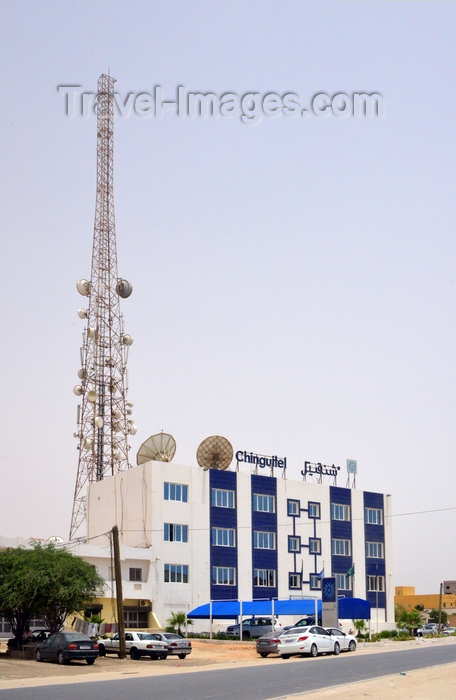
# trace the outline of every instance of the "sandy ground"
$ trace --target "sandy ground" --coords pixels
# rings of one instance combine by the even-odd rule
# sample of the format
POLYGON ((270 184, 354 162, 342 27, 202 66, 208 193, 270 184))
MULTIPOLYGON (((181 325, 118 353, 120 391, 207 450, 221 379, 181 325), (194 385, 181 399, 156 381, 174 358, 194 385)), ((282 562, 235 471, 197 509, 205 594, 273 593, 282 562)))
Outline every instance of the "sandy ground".
MULTIPOLYGON (((284 663, 274 655, 262 660, 257 654, 254 642, 243 642, 192 640, 193 651, 184 661, 172 656, 165 660, 151 660, 145 657, 138 661, 121 660, 114 656, 99 658, 94 665, 89 667, 83 662, 73 662, 68 666, 62 667, 53 663, 38 663, 33 660, 12 659, 0 653, 0 690, 5 689, 72 682, 105 680, 190 672, 264 664, 284 663)), ((308 693, 301 693, 287 697, 296 700, 300 698, 312 699, 341 698, 353 700, 400 698, 452 700, 456 697, 456 638, 444 639, 426 639, 409 642, 384 642, 373 644, 359 644, 356 654, 380 654, 385 651, 421 647, 424 654, 427 646, 438 644, 453 644, 455 651, 455 663, 375 679, 308 693)), ((304 663, 301 659, 295 658, 286 663, 304 663)), ((320 659, 312 659, 309 663, 318 663, 320 659)))

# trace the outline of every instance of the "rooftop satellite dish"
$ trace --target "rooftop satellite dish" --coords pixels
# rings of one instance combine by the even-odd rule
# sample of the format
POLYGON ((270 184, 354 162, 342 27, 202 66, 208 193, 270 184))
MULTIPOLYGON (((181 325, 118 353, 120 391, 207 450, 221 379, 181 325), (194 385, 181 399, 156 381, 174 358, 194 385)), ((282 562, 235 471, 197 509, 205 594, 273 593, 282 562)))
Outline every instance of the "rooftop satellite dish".
POLYGON ((163 432, 158 434, 150 436, 141 446, 138 451, 136 459, 137 465, 139 465, 151 460, 166 462, 172 461, 176 450, 176 440, 169 434, 163 432))
POLYGON ((207 438, 201 442, 198 448, 196 456, 199 466, 205 470, 212 469, 224 470, 228 468, 233 458, 233 448, 230 442, 226 438, 216 435, 207 438))
POLYGON ((64 542, 64 540, 62 537, 58 536, 50 536, 46 541, 46 543, 49 543, 60 544, 64 542))

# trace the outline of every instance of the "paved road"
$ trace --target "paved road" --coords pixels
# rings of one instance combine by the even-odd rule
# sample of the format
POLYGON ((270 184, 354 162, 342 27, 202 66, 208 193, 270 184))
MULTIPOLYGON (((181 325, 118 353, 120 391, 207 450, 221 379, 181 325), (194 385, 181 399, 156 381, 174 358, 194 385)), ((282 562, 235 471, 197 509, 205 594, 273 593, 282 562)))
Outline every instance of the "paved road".
POLYGON ((122 700, 126 697, 147 698, 154 700, 169 700, 173 698, 183 698, 187 700, 265 700, 357 681, 449 663, 456 662, 456 647, 452 645, 443 645, 439 647, 430 647, 365 655, 347 654, 309 659, 293 658, 289 660, 277 659, 277 664, 262 665, 260 659, 256 666, 180 674, 175 676, 169 675, 91 683, 33 687, 20 689, 0 690, 0 700, 48 700, 53 697, 62 700, 78 700, 82 697, 93 697, 99 700, 122 700))

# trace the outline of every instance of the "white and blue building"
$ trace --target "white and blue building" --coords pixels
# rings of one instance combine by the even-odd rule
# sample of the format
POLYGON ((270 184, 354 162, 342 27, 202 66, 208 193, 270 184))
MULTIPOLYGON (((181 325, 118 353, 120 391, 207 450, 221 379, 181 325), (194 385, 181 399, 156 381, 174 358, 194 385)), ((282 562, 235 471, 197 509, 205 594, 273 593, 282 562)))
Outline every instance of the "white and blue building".
MULTIPOLYGON (((97 564, 96 551, 109 552, 109 531, 117 524, 120 534, 123 575, 128 596, 126 602, 129 626, 151 627, 158 622, 163 625, 173 612, 190 610, 212 600, 248 600, 264 598, 319 597, 322 577, 335 576, 339 597, 356 597, 368 600, 372 607, 372 628, 394 627, 394 591, 392 570, 391 496, 335 484, 338 474, 329 469, 317 478, 310 468, 299 480, 287 478, 286 465, 276 462, 263 465, 242 458, 246 453, 237 452, 237 465, 225 471, 155 461, 151 461, 89 486, 87 498, 87 545, 80 545, 79 553, 90 547, 90 557, 110 584, 112 570, 105 554, 97 564)), ((113 590, 110 585, 106 594, 111 607, 113 590)), ((106 620, 108 604, 99 599, 106 620)), ((207 623, 197 622, 194 629, 207 628, 207 623)))

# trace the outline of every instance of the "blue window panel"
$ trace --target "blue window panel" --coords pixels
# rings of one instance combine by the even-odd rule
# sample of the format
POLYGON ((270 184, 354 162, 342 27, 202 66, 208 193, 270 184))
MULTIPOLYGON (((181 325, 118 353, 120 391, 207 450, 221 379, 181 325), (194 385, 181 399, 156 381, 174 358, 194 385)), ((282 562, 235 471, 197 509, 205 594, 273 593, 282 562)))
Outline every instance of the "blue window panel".
POLYGON ((210 505, 209 519, 210 555, 210 595, 213 600, 238 599, 238 553, 237 546, 218 546, 212 544, 212 528, 216 528, 234 530, 234 541, 236 545, 238 540, 237 533, 237 472, 229 472, 210 469, 209 474, 209 490, 216 489, 235 492, 235 508, 222 508, 210 505), (218 585, 213 582, 213 567, 220 567, 235 570, 235 585, 218 585))
MULTIPOLYGON (((258 494, 269 495, 274 498, 275 508, 275 512, 262 512, 254 511, 252 505, 252 531, 267 531, 275 533, 277 543, 277 480, 273 477, 255 475, 251 475, 251 494, 258 494)), ((278 555, 277 550, 259 549, 254 549, 252 540, 252 599, 268 597, 276 597, 278 594, 277 575, 275 578, 275 586, 268 587, 264 586, 255 586, 253 579, 253 570, 273 570, 277 572, 278 568, 278 555)))

